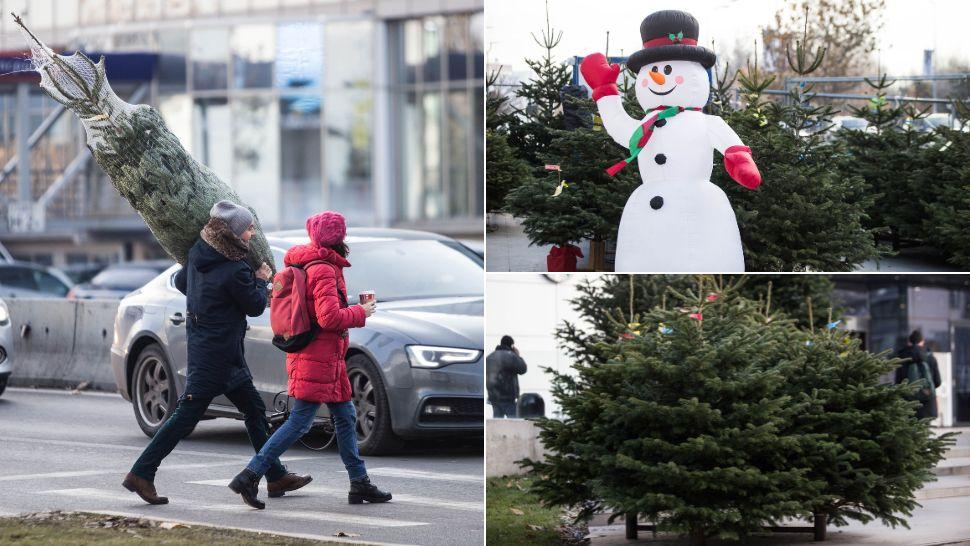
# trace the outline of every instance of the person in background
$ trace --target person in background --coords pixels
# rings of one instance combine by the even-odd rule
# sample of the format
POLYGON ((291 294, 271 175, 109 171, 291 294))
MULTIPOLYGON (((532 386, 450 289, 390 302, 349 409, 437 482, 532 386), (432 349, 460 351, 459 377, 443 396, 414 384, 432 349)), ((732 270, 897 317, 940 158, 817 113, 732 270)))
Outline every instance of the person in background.
POLYGON ((907 380, 912 383, 919 383, 923 385, 914 395, 914 399, 920 401, 921 405, 917 410, 917 418, 936 418, 938 413, 935 389, 942 385, 938 364, 935 358, 925 347, 925 340, 920 330, 914 330, 910 335, 907 341, 907 345, 896 354, 898 358, 908 359, 896 369, 894 383, 899 384, 907 380))
POLYGON ((508 335, 504 335, 495 350, 486 357, 487 392, 489 400, 493 408, 493 414, 494 418, 511 417, 517 417, 516 405, 519 395, 518 375, 527 373, 527 366, 514 344, 514 340, 508 335))
MULTIPOLYGON (((186 324, 187 364, 186 388, 175 410, 157 432, 124 479, 122 485, 150 504, 167 504, 169 499, 158 495, 153 482, 157 470, 162 461, 196 426, 215 397, 225 395, 243 415, 250 440, 255 450, 259 451, 270 436, 264 402, 255 388, 244 354, 244 341, 248 317, 258 317, 266 310, 268 295, 267 288, 272 272, 265 262, 255 273, 246 260, 250 240, 255 231, 253 214, 245 208, 226 200, 218 202, 211 208, 209 220, 189 252, 187 262, 174 277, 175 287, 186 296, 187 320, 186 324)), ((267 476, 270 495, 275 496, 301 488, 311 481, 311 477, 288 473, 278 459, 273 459, 267 476)))
POLYGON ((336 212, 327 211, 311 216, 305 224, 311 243, 291 247, 284 256, 285 266, 301 266, 306 270, 307 308, 311 319, 318 327, 312 341, 302 349, 287 354, 288 395, 296 399, 287 421, 280 427, 229 485, 251 507, 263 509, 266 505, 257 498, 259 481, 263 475, 273 471, 274 463, 288 448, 311 429, 317 412, 322 404, 326 404, 334 422, 338 450, 350 481, 348 502, 352 504, 388 502, 392 499, 391 493, 383 491, 370 482, 364 462, 359 455, 356 431, 356 409, 351 399, 353 394, 346 369, 345 356, 349 346, 349 328, 360 328, 376 310, 376 301, 353 305, 348 304, 343 270, 351 265, 347 258, 350 248, 345 244, 346 226, 344 217, 336 212))

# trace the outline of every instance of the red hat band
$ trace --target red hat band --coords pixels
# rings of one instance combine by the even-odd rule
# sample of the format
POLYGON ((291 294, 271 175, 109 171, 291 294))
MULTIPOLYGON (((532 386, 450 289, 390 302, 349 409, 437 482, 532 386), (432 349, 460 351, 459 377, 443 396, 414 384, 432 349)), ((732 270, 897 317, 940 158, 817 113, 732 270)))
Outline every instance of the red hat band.
POLYGON ((676 34, 670 34, 666 36, 652 39, 643 43, 643 47, 648 48, 667 45, 697 45, 697 40, 683 37, 683 32, 676 34))

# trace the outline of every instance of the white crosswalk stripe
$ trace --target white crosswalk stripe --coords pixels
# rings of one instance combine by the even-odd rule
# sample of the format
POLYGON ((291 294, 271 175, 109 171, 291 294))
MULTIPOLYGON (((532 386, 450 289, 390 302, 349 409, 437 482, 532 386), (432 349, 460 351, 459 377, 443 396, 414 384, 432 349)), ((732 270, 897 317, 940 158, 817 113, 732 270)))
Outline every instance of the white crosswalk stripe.
MULTIPOLYGON (((482 503, 432 498, 393 492, 393 502, 398 505, 407 504, 430 506, 447 509, 476 512, 480 513, 482 509, 482 503)), ((310 484, 300 489, 296 494, 316 494, 331 497, 346 497, 348 488, 342 488, 316 484, 310 484)), ((226 487, 230 480, 226 479, 191 481, 186 483, 193 484, 226 487)))
POLYGON ((367 468, 368 475, 372 475, 401 478, 439 480, 452 481, 473 482, 481 485, 484 478, 480 475, 456 474, 425 471, 391 467, 383 467, 379 468, 367 468))
MULTIPOLYGON (((359 525, 375 527, 407 527, 429 525, 425 522, 420 522, 333 512, 294 510, 290 509, 258 511, 247 506, 236 503, 232 504, 210 504, 180 501, 178 505, 192 507, 201 511, 236 512, 244 512, 251 513, 255 517, 290 519, 359 525)), ((123 502, 127 504, 141 502, 133 494, 122 491, 117 491, 93 488, 72 488, 64 489, 40 491, 42 495, 57 495, 91 500, 123 502)))
POLYGON ((252 512, 254 516, 268 516, 276 518, 310 520, 333 523, 340 523, 380 527, 399 527, 428 525, 428 523, 392 519, 331 512, 294 510, 290 509, 266 511, 258 511, 241 504, 204 505, 199 509, 229 512, 252 512))

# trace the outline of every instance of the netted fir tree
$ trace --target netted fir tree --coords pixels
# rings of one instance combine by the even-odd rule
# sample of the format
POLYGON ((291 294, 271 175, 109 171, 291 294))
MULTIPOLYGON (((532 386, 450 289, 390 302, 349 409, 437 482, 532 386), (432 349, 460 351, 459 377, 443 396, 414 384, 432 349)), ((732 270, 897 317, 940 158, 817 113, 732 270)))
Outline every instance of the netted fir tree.
MULTIPOLYGON (((731 103, 735 78, 719 72, 710 107, 727 122, 751 149, 764 183, 756 190, 749 190, 733 182, 723 168, 715 168, 713 181, 725 190, 735 210, 743 244, 746 270, 754 271, 847 271, 878 255, 873 236, 863 225, 872 200, 864 180, 843 170, 838 159, 845 152, 838 142, 829 142, 818 129, 830 124, 835 111, 828 107, 811 105, 813 86, 794 87, 784 99, 776 100, 763 93, 775 82, 775 77, 761 72, 756 61, 735 76, 741 90, 742 106, 736 109, 731 103)), ((822 63, 826 51, 817 48, 812 55, 800 41, 796 50, 787 57, 792 70, 803 76, 813 73, 822 63)))
POLYGON ((927 204, 937 200, 940 184, 936 177, 926 178, 930 174, 927 149, 937 136, 931 131, 921 131, 911 122, 926 116, 928 109, 919 110, 908 104, 893 105, 886 98, 886 90, 896 83, 883 76, 878 80, 865 80, 876 95, 863 106, 850 106, 852 114, 868 121, 866 129, 845 129, 837 133, 847 152, 841 156, 841 169, 849 176, 861 176, 866 182, 873 200, 868 219, 864 223, 867 229, 889 239, 894 250, 898 250, 903 242, 910 244, 925 244, 928 238, 924 226, 928 216, 927 204))
MULTIPOLYGON (((214 203, 223 199, 245 205, 231 187, 219 179, 209 168, 192 158, 155 109, 147 105, 133 105, 121 100, 114 92, 106 78, 103 58, 96 63, 79 51, 69 57, 57 54, 31 33, 16 14, 14 21, 20 26, 31 49, 31 61, 41 78, 40 86, 50 96, 76 114, 85 128, 88 146, 96 162, 109 176, 111 183, 140 215, 165 251, 179 263, 185 264, 188 252, 209 218, 209 211, 214 203)), ((256 210, 248 206, 255 218, 256 233, 251 240, 247 261, 256 269, 263 262, 275 271, 274 260, 260 226, 256 210)))
POLYGON ((970 269, 970 131, 966 130, 970 125, 970 102, 955 101, 952 106, 963 126, 959 129, 937 128, 938 141, 927 150, 927 182, 938 187, 936 199, 927 206, 926 228, 934 245, 940 248, 950 262, 964 269, 970 269))
POLYGON ((880 377, 895 369, 902 361, 870 353, 863 349, 859 339, 832 323, 827 327, 802 332, 801 342, 788 345, 792 354, 783 360, 787 369, 783 393, 801 408, 790 423, 788 432, 809 440, 789 457, 790 464, 809 469, 806 479, 823 485, 808 510, 813 514, 823 514, 831 525, 844 526, 853 520, 865 523, 877 519, 890 526, 908 526, 906 519, 918 505, 914 493, 933 477, 932 469, 943 457, 952 434, 937 436, 930 427, 928 419, 917 419, 915 409, 918 404, 906 396, 914 389, 910 386, 880 384, 880 377))
POLYGON ((789 465, 788 456, 806 441, 786 428, 800 408, 781 393, 786 379, 779 362, 787 350, 793 328, 790 322, 766 312, 765 306, 740 295, 737 283, 724 284, 706 276, 685 292, 670 291, 665 305, 641 315, 617 317, 627 328, 617 339, 602 342, 604 362, 575 362, 572 375, 552 372, 552 393, 566 417, 562 420, 544 419, 537 421, 541 441, 550 452, 545 461, 523 460, 534 480, 534 490, 546 503, 581 507, 580 517, 605 507, 617 512, 637 512, 657 525, 659 530, 686 533, 696 545, 715 537, 741 539, 780 519, 800 514, 822 485, 806 478, 806 470, 789 465))
MULTIPOLYGON (((599 343, 617 338, 624 326, 613 319, 617 308, 631 315, 638 309, 649 309, 666 303, 666 294, 669 287, 679 291, 698 288, 696 276, 669 274, 665 275, 606 275, 593 279, 586 279, 577 285, 578 295, 569 302, 582 322, 564 321, 556 330, 557 341, 572 359, 588 361, 602 360, 599 343)), ((766 274, 749 276, 737 289, 741 295, 753 300, 765 300, 770 289, 773 309, 794 320, 798 326, 808 327, 811 323, 818 328, 825 326, 826 317, 808 312, 811 305, 823 309, 833 307, 834 284, 828 277, 819 275, 797 275, 766 274)), ((725 275, 726 282, 734 282, 739 276, 725 275)))

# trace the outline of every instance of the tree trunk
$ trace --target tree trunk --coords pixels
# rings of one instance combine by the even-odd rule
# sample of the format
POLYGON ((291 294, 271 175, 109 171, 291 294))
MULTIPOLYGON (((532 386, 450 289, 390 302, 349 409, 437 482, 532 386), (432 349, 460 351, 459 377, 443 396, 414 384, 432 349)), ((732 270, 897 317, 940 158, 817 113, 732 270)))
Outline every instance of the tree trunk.
POLYGON ((625 515, 625 535, 627 539, 638 539, 637 516, 637 512, 627 512, 625 515))
POLYGON ((826 541, 827 521, 827 514, 815 512, 814 517, 814 541, 826 541))
POLYGON ((590 240, 590 246, 589 255, 590 267, 592 271, 603 271, 606 269, 605 260, 605 241, 601 240, 590 240))

